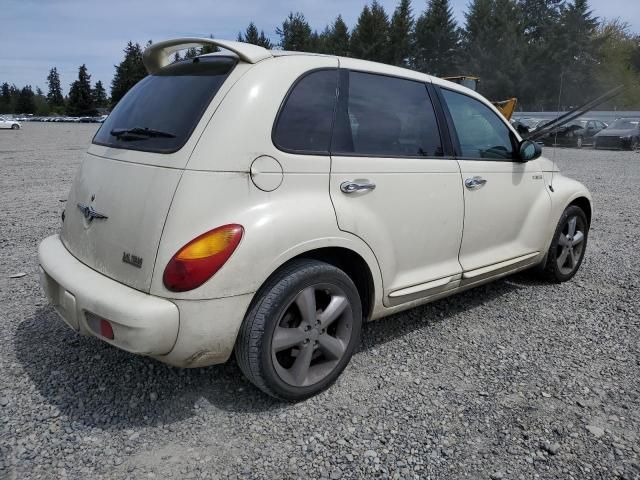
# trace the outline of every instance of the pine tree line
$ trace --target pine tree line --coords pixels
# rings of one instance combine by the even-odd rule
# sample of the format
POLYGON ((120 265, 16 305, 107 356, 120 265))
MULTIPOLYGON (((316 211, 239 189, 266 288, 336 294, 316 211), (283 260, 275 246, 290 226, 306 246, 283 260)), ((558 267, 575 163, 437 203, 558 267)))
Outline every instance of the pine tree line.
POLYGON ((97 81, 92 88, 88 68, 84 64, 79 67, 78 78, 70 86, 69 94, 66 98, 63 94, 59 74, 56 67, 51 68, 47 77, 48 92, 46 96, 39 87, 34 92, 30 84, 20 89, 5 82, 0 85, 0 113, 7 114, 36 114, 42 116, 66 114, 73 117, 88 116, 93 116, 97 114, 97 108, 106 108, 111 104, 101 80, 97 81))
MULTIPOLYGON (((340 15, 320 32, 313 30, 302 12, 291 12, 275 31, 280 42, 275 43, 252 21, 236 40, 265 47, 346 56, 406 67, 437 76, 467 75, 481 77, 479 91, 494 101, 516 96, 523 110, 556 110, 561 91, 561 109, 575 104, 621 83, 626 86, 624 94, 602 108, 640 108, 640 35, 632 34, 628 26, 620 20, 601 21, 593 15, 587 0, 471 0, 465 15, 465 23, 462 27, 455 20, 449 0, 426 0, 424 10, 415 15, 408 0, 400 0, 390 16, 377 0, 364 6, 355 24, 350 29, 340 15)), ((144 47, 130 41, 124 50, 124 58, 115 68, 110 101, 101 82, 91 88, 89 75, 84 65, 80 67, 78 79, 72 85, 68 98, 63 97, 57 70, 52 68, 47 79, 49 91, 45 97, 33 92, 30 86, 19 89, 13 85, 3 84, 0 90, 0 113, 24 113, 49 109, 54 113, 89 112, 98 107, 116 104, 128 90, 147 74, 142 59, 144 47)), ((174 60, 186 59, 218 50, 210 45, 176 54, 174 60)))
MULTIPOLYGON (((628 25, 620 21, 601 21, 593 15, 587 0, 471 0, 465 15, 465 25, 461 26, 455 20, 449 0, 426 0, 424 10, 416 16, 412 10, 410 0, 400 0, 390 16, 377 0, 364 6, 354 26, 350 29, 340 15, 320 32, 313 30, 302 12, 290 12, 275 32, 280 41, 275 44, 251 21, 245 31, 238 34, 237 40, 265 47, 354 57, 413 69, 437 76, 467 75, 480 77, 479 91, 494 101, 517 96, 521 109, 554 110, 558 107, 558 97, 561 89, 562 108, 579 104, 585 99, 621 83, 626 86, 625 93, 601 108, 640 108, 640 35, 631 34, 628 25)), ((131 42, 125 51, 125 59, 116 69, 116 76, 112 85, 112 98, 114 103, 134 84, 146 74, 142 62, 142 48, 131 42), (134 74, 122 74, 122 68, 133 70, 134 74), (135 63, 136 69, 122 66, 135 63)), ((188 50, 182 57, 177 53, 175 59, 190 58, 210 51, 205 48, 188 50)))

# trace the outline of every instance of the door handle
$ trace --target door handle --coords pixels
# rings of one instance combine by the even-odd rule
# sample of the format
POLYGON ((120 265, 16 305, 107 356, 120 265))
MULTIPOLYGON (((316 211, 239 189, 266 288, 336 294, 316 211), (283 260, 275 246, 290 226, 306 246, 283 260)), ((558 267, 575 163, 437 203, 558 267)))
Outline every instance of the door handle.
POLYGON ((481 187, 487 183, 487 180, 479 176, 473 176, 475 177, 467 178, 464 182, 466 188, 471 189, 477 189, 481 187))
POLYGON ((340 189, 344 194, 349 194, 361 191, 368 191, 373 190, 377 187, 375 184, 370 182, 367 180, 355 180, 353 181, 346 181, 340 184, 340 189))

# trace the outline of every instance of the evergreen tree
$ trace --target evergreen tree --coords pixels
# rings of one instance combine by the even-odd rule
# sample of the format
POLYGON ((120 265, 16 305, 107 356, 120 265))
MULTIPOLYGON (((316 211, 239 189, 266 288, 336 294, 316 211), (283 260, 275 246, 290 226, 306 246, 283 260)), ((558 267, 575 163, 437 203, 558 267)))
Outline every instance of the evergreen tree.
POLYGON ((365 5, 352 32, 350 46, 350 51, 351 55, 357 58, 385 63, 391 63, 389 44, 389 22, 388 17, 382 6, 375 0, 374 0, 370 7, 365 5))
POLYGON ((71 84, 67 106, 67 114, 71 116, 92 116, 96 114, 95 106, 93 100, 92 91, 90 81, 90 76, 85 65, 84 64, 79 67, 78 79, 71 84))
POLYGON ((272 49, 273 46, 270 40, 267 38, 262 30, 258 34, 258 30, 254 22, 250 22, 250 23, 245 32, 244 37, 241 31, 238 35, 238 41, 246 43, 249 43, 260 46, 267 49, 272 49))
POLYGON ((111 99, 113 106, 139 81, 147 75, 142 59, 143 50, 140 45, 136 43, 128 42, 127 46, 124 51, 125 55, 123 61, 115 67, 116 71, 111 84, 111 99))
POLYGON ((5 82, 0 86, 0 114, 6 114, 13 113, 12 105, 12 101, 9 83, 5 82))
MULTIPOLYGON (((216 46, 208 44, 206 44, 199 48, 197 52, 198 55, 202 55, 217 52, 221 50, 216 46)), ((214 38, 212 34, 210 34, 208 38, 213 39, 214 38)))
POLYGON ((47 77, 48 90, 47 99, 48 103, 52 108, 64 106, 64 98, 62 93, 59 75, 55 66, 50 71, 47 77))
POLYGON ((340 15, 338 15, 331 27, 328 27, 323 34, 324 38, 325 53, 341 56, 349 56, 349 44, 350 38, 347 25, 346 24, 340 15))
POLYGON ((412 48, 413 41, 412 41, 414 21, 411 10, 410 0, 400 0, 399 4, 396 8, 392 17, 390 25, 389 36, 390 60, 392 64, 400 66, 408 66, 411 58, 412 48))
POLYGON ((601 40, 596 37, 598 21, 589 8, 587 0, 574 0, 573 2, 563 7, 560 16, 558 42, 561 47, 552 52, 554 56, 553 58, 561 67, 561 73, 555 77, 562 76, 562 101, 566 107, 575 106, 583 101, 585 97, 591 96, 596 93, 595 89, 594 74, 595 68, 599 61, 597 53, 601 40))
POLYGON ((51 112, 51 108, 48 102, 48 100, 44 93, 40 87, 36 87, 35 97, 33 97, 35 106, 35 113, 39 116, 48 116, 51 112))
POLYGON ((460 49, 460 37, 458 27, 448 0, 429 0, 426 11, 417 19, 415 30, 415 50, 414 65, 418 70, 438 76, 454 75, 458 73, 458 69, 460 49))
POLYGON ((192 59, 198 56, 199 54, 199 52, 197 48, 195 47, 193 47, 186 50, 183 57, 185 59, 192 59))
POLYGON ((97 81, 93 90, 92 91, 92 97, 95 108, 104 108, 108 106, 108 101, 106 91, 101 81, 97 81))
POLYGON ((465 71, 460 73, 481 77, 479 91, 492 100, 501 100, 514 96, 518 97, 520 92, 519 86, 522 75, 522 53, 524 45, 519 19, 519 11, 514 0, 473 0, 466 15, 467 23, 463 38, 464 54, 463 58, 465 71))
POLYGON ((313 47, 312 31, 310 26, 303 14, 299 12, 294 13, 292 11, 283 23, 281 28, 277 28, 276 33, 281 37, 280 45, 284 50, 297 51, 311 51, 313 47))
POLYGON ((34 93, 31 86, 27 85, 21 89, 16 103, 15 109, 15 113, 22 114, 34 114, 36 111, 36 106, 34 100, 34 93))
POLYGON ((524 109, 541 110, 554 104, 553 109, 557 107, 558 92, 556 83, 548 80, 557 78, 562 66, 558 64, 557 52, 563 48, 558 38, 560 34, 559 19, 561 10, 564 0, 519 0, 518 5, 521 15, 521 27, 524 43, 521 57, 526 60, 520 85, 520 92, 519 103, 524 109))
POLYGON ((265 31, 261 30, 260 35, 256 44, 257 45, 267 49, 272 49, 273 45, 270 39, 266 37, 264 32, 265 31))

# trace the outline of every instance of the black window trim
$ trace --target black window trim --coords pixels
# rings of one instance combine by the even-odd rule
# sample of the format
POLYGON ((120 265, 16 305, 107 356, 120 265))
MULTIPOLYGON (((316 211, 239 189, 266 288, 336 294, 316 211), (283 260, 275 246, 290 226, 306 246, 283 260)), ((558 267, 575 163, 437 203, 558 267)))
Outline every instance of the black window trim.
POLYGON ((478 102, 483 103, 476 98, 463 92, 438 85, 434 85, 436 91, 446 118, 448 128, 453 146, 455 158, 459 160, 490 161, 497 162, 504 162, 521 163, 517 156, 518 147, 517 142, 517 138, 506 121, 497 114, 490 108, 489 109, 505 126, 508 131, 513 150, 513 154, 512 158, 496 159, 498 158, 488 158, 465 156, 461 154, 462 150, 454 123, 446 101, 442 94, 442 90, 446 90, 458 94, 463 95, 478 102))
POLYGON ((271 131, 271 141, 275 148, 282 152, 300 155, 319 156, 330 156, 330 149, 333 136, 333 132, 335 121, 338 101, 339 83, 339 67, 318 67, 304 72, 297 78, 289 88, 278 109, 271 131), (328 150, 326 151, 317 151, 292 149, 281 146, 277 143, 275 137, 276 130, 282 113, 292 93, 301 81, 308 76, 319 71, 336 71, 336 93, 332 116, 328 150))
MULTIPOLYGON (((216 92, 209 96, 208 101, 204 103, 204 106, 199 116, 199 119, 194 124, 190 131, 185 136, 184 142, 175 148, 159 149, 153 149, 143 148, 144 146, 137 147, 136 145, 118 145, 95 141, 101 127, 97 130, 92 139, 91 144, 109 148, 138 151, 145 153, 166 155, 176 153, 183 149, 192 137, 195 131, 202 121, 204 116, 212 101, 218 94, 229 77, 233 72, 238 64, 238 59, 230 55, 219 55, 214 58, 228 58, 234 60, 233 64, 226 75, 226 78, 216 92)), ((205 123, 205 128, 211 119, 210 116, 205 123)), ((151 74, 144 77, 141 81, 155 74, 151 74)))
MULTIPOLYGON (((441 145, 443 149, 443 156, 393 155, 395 156, 352 152, 350 153, 336 152, 333 151, 333 140, 334 136, 332 131, 332 138, 330 154, 333 156, 346 157, 354 157, 411 159, 434 160, 450 160, 454 159, 452 151, 447 152, 447 145, 448 131, 445 135, 446 129, 446 124, 443 124, 438 112, 439 102, 434 101, 434 97, 431 93, 429 87, 432 83, 428 81, 424 81, 396 75, 365 70, 340 68, 346 75, 346 89, 344 87, 342 77, 339 86, 339 98, 338 103, 339 107, 334 114, 334 125, 341 108, 345 110, 348 106, 349 91, 348 86, 350 72, 367 74, 387 77, 395 79, 409 81, 421 84, 425 87, 427 93, 426 97, 431 103, 433 107, 441 145), (346 93, 342 94, 344 88, 346 93)), ((340 113, 344 114, 344 110, 340 113)))
POLYGON ((410 78, 364 70, 351 69, 338 67, 320 67, 303 72, 289 88, 278 109, 271 131, 271 141, 275 148, 282 152, 300 155, 383 158, 416 159, 441 160, 450 160, 455 159, 454 143, 450 135, 450 130, 445 119, 445 111, 438 96, 439 93, 432 82, 418 80, 410 78), (349 76, 351 72, 361 73, 382 76, 419 83, 426 87, 427 96, 433 107, 440 140, 443 151, 443 156, 397 156, 351 153, 333 153, 335 125, 339 115, 348 105, 348 88, 349 76), (328 70, 337 70, 336 101, 334 105, 333 115, 331 126, 329 152, 291 149, 279 145, 275 140, 275 132, 284 107, 296 86, 307 76, 313 73, 328 70))

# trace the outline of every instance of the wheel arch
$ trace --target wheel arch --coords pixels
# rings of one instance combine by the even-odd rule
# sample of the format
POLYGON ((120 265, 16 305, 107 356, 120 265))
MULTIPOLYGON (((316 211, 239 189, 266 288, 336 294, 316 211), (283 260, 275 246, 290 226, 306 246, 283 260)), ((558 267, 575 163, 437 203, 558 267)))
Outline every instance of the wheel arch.
POLYGON ((355 284, 362 302, 363 321, 367 321, 371 319, 375 307, 376 297, 376 280, 369 264, 362 255, 351 249, 341 246, 326 246, 307 250, 289 258, 276 268, 261 284, 264 285, 275 275, 294 261, 301 259, 310 259, 325 262, 338 268, 345 272, 355 284))
POLYGON ((592 215, 592 208, 590 200, 587 197, 581 196, 572 200, 567 206, 567 208, 571 206, 576 206, 580 208, 584 211, 587 218, 587 222, 590 227, 592 215))

